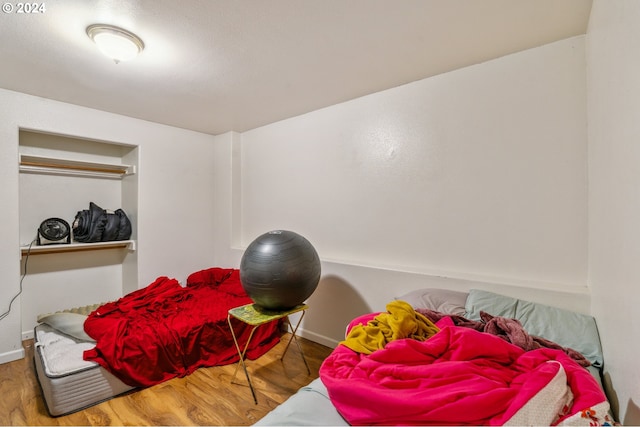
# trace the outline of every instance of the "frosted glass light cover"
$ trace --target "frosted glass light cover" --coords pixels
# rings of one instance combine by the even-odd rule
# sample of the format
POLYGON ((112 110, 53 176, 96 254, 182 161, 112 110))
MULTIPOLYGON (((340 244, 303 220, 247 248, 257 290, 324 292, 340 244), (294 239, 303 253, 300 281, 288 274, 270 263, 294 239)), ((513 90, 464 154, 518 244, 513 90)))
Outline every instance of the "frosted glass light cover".
POLYGON ((112 59, 120 61, 132 60, 138 53, 138 47, 131 41, 114 34, 103 33, 95 36, 94 40, 101 52, 112 59))
POLYGON ((87 34, 96 44, 102 53, 112 59, 117 63, 121 61, 127 61, 136 57, 138 53, 142 51, 144 47, 143 42, 134 34, 120 28, 106 25, 97 24, 87 27, 87 34))

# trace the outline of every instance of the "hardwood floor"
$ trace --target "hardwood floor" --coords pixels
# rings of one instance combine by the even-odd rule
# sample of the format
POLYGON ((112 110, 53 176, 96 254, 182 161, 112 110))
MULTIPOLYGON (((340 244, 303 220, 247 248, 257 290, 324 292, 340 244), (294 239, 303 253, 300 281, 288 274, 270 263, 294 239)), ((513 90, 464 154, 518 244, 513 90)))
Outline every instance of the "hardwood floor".
POLYGON ((256 422, 300 388, 316 378, 322 361, 328 356, 332 349, 302 338, 298 338, 312 372, 309 376, 295 343, 290 346, 282 362, 280 358, 291 335, 285 334, 279 344, 259 359, 246 362, 259 403, 254 402, 242 368, 238 370, 235 383, 230 382, 237 364, 199 369, 188 377, 175 379, 144 389, 138 390, 66 416, 50 417, 46 409, 36 375, 33 360, 33 341, 25 341, 26 358, 0 365, 0 425, 88 425, 92 426, 113 425, 250 425, 256 422))

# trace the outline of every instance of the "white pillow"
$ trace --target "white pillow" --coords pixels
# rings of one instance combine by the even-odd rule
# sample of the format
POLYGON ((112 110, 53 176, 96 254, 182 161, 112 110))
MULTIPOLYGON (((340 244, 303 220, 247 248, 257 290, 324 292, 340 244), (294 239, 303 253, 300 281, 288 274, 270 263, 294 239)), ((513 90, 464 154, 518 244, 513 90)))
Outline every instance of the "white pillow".
POLYGON ((449 314, 465 315, 465 306, 468 293, 437 288, 426 288, 409 292, 394 299, 408 302, 414 308, 422 308, 449 314))
POLYGON ((97 342, 84 331, 84 323, 88 316, 80 314, 67 312, 60 312, 42 316, 37 320, 41 323, 44 323, 65 334, 80 340, 94 343, 97 342))

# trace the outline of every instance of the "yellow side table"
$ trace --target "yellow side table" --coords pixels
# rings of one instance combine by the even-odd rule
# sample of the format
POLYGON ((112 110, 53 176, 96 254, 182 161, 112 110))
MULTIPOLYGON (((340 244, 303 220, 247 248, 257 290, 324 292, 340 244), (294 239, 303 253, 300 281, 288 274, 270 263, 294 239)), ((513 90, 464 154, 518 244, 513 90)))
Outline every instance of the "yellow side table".
POLYGON ((310 375, 310 369, 296 336, 297 329, 301 322, 308 307, 305 303, 290 309, 280 311, 270 310, 266 309, 255 304, 246 304, 229 310, 227 319, 237 351, 239 355, 239 361, 231 381, 233 384, 240 364, 243 368, 255 402, 257 404, 257 398, 244 361, 245 355, 254 333, 258 326, 265 324, 272 321, 284 318, 287 325, 291 333, 291 337, 281 357, 283 359, 292 341, 295 341, 308 372, 310 375), (237 319, 253 327, 251 331, 248 339, 242 351, 237 340, 231 321, 232 317, 237 319), (302 313, 294 328, 289 319, 289 315, 299 312, 302 313))

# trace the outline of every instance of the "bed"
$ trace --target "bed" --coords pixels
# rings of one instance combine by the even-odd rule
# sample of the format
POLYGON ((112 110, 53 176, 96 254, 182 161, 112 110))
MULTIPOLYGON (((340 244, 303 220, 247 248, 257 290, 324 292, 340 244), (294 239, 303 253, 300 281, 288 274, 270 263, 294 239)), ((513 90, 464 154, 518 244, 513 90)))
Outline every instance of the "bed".
POLYGON ((256 425, 587 425, 610 425, 614 423, 601 381, 603 366, 602 349, 594 317, 480 290, 461 292, 439 289, 422 289, 400 296, 388 304, 386 312, 366 314, 353 320, 347 327, 345 338, 322 364, 319 377, 266 415, 256 425))
MULTIPOLYGON (((215 267, 190 274, 184 287, 175 279, 160 277, 150 284, 115 301, 74 310, 66 310, 41 316, 34 331, 35 341, 34 364, 47 409, 52 417, 67 414, 139 388, 149 387, 173 378, 186 376, 201 367, 229 364, 239 360, 227 319, 228 309, 253 302, 242 289, 238 269, 225 269, 215 267)), ((280 338, 280 325, 277 321, 257 327, 246 353, 246 358, 255 359, 276 345, 280 338)), ((249 326, 236 321, 233 325, 239 345, 243 346, 251 332, 249 326)))
MULTIPOLYGON (((84 361, 83 352, 93 346, 91 342, 75 338, 43 322, 35 326, 34 333, 35 348, 34 353, 34 362, 37 376, 47 410, 51 416, 58 416, 74 412, 91 406, 134 389, 94 362, 84 361)), ((77 319, 70 319, 76 316, 62 316, 67 318, 75 323, 77 319)))

